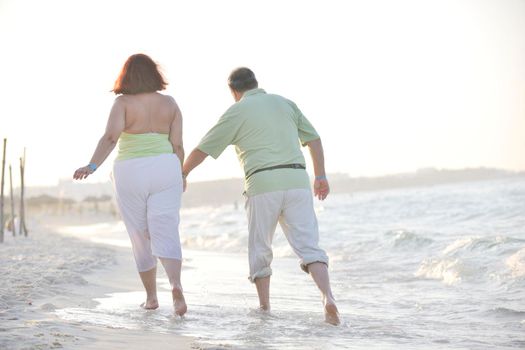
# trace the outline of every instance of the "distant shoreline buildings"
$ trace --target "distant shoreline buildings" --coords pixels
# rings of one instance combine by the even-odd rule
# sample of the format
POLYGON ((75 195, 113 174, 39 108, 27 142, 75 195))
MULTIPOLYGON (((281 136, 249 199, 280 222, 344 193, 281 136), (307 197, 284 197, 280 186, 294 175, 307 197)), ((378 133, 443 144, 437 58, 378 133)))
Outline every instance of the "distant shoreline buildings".
MULTIPOLYGON (((328 174, 330 182, 332 193, 350 193, 414 187, 422 187, 453 183, 479 181, 518 177, 525 177, 525 172, 515 172, 491 168, 471 168, 455 170, 446 169, 424 168, 412 173, 407 173, 373 177, 351 177, 346 174, 328 174)), ((102 203, 114 202, 113 197, 113 188, 111 182, 97 183, 81 183, 70 180, 60 180, 57 186, 37 187, 27 187, 27 205, 32 208, 56 204, 61 206, 65 205, 69 208, 75 207, 76 203, 91 203, 95 207, 108 207, 102 203)), ((183 195, 183 206, 189 207, 204 206, 213 206, 227 204, 235 204, 243 201, 242 193, 243 189, 243 180, 239 178, 232 178, 219 180, 189 183, 187 191, 183 195)))

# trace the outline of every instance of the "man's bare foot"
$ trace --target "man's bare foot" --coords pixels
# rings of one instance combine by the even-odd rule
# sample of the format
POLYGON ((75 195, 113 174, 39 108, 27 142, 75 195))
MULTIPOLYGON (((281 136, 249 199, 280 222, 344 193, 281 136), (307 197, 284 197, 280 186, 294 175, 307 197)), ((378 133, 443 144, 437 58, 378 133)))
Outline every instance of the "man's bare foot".
POLYGON ((266 304, 262 304, 259 306, 259 310, 262 311, 266 312, 270 312, 270 305, 266 304))
POLYGON ((158 300, 156 299, 151 299, 153 300, 148 300, 140 305, 141 308, 148 310, 153 310, 158 308, 159 307, 158 300))
POLYGON ((327 298, 325 301, 324 305, 325 311, 325 322, 326 322, 332 325, 336 326, 340 324, 340 320, 338 310, 335 304, 335 300, 327 298))
POLYGON ((173 303, 174 305, 175 313, 180 316, 182 316, 186 313, 187 309, 187 307, 183 293, 182 288, 183 287, 174 287, 172 290, 173 303))

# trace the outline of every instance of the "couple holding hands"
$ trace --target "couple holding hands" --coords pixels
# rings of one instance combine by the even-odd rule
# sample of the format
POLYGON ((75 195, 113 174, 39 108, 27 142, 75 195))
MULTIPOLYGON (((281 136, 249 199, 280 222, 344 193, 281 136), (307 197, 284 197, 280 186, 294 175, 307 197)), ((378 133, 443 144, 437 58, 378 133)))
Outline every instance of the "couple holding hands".
POLYGON ((141 306, 146 309, 157 309, 156 274, 157 258, 161 261, 171 284, 175 313, 182 316, 187 310, 180 278, 182 257, 179 233, 179 211, 187 177, 208 155, 216 159, 228 145, 234 145, 241 166, 245 175, 245 192, 249 237, 249 280, 256 285, 261 310, 270 310, 270 285, 273 235, 279 222, 290 245, 299 258, 301 269, 310 274, 321 292, 326 322, 335 325, 340 324, 339 315, 330 286, 327 255, 318 245, 318 225, 314 209, 309 177, 305 169, 305 160, 299 146, 307 146, 311 154, 315 176, 313 187, 315 197, 324 200, 330 191, 325 173, 323 148, 319 135, 293 102, 281 96, 267 93, 260 88, 253 72, 247 68, 237 68, 228 77, 228 85, 235 102, 206 134, 185 160, 182 136, 182 114, 173 97, 159 93, 167 84, 156 63, 145 54, 134 54, 127 59, 112 90, 117 95, 109 116, 105 133, 99 141, 89 164, 76 170, 73 179, 85 179, 101 165, 118 143, 118 153, 113 166, 113 179, 117 203, 131 241, 137 268, 147 294, 146 300, 141 306))

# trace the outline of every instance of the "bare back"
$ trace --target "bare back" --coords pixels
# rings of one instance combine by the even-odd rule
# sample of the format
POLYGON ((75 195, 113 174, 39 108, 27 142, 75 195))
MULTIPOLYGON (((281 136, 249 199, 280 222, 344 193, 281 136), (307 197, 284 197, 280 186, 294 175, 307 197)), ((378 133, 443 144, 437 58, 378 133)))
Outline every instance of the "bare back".
POLYGON ((153 132, 158 133, 169 134, 174 120, 179 112, 178 107, 173 98, 169 96, 157 93, 143 93, 134 95, 123 95, 119 97, 124 104, 125 110, 125 121, 124 132, 134 134, 148 133, 153 132))

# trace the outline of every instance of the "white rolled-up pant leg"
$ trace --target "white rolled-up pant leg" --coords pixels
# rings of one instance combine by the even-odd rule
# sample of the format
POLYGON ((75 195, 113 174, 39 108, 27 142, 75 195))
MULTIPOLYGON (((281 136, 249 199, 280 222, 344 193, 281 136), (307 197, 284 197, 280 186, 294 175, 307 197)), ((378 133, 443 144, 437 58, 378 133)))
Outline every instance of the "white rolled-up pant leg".
POLYGON ((300 259, 300 268, 308 274, 308 265, 315 262, 321 262, 328 266, 329 260, 327 255, 324 250, 319 247, 319 234, 318 223, 313 204, 313 197, 310 189, 293 189, 285 191, 283 208, 280 220, 280 224, 287 239, 291 247, 300 259))
POLYGON ((166 184, 170 187, 165 188, 160 186, 152 188, 154 192, 149 196, 147 203, 147 216, 148 228, 151 238, 151 247, 153 255, 160 258, 165 258, 182 260, 182 256, 179 233, 179 227, 180 217, 179 213, 180 209, 182 192, 182 182, 180 166, 180 162, 178 161, 174 164, 170 162, 169 167, 172 171, 163 172, 158 174, 157 184, 166 184))
POLYGON ((249 280, 254 283, 257 278, 269 277, 272 274, 271 263, 273 259, 272 242, 278 220, 280 214, 283 196, 283 191, 278 191, 260 194, 247 197, 246 206, 248 221, 249 236, 248 249, 250 273, 249 280))

